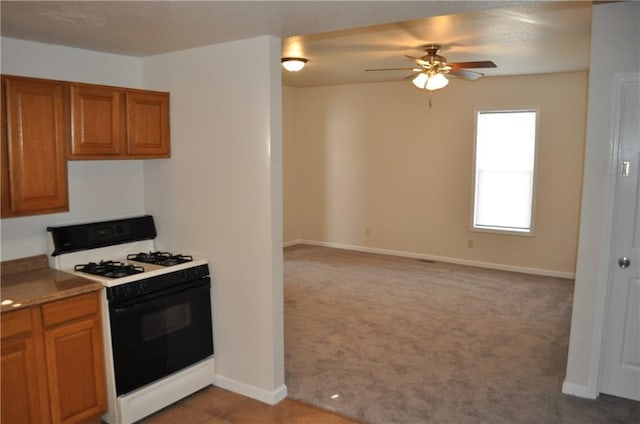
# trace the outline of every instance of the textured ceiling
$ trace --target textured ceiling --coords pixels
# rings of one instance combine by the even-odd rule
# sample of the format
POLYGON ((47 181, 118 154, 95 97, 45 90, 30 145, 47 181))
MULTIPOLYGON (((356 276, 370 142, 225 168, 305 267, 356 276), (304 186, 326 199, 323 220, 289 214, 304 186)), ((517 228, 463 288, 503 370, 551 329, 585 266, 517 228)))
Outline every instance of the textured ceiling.
POLYGON ((1 36, 134 56, 144 56, 269 34, 283 38, 283 55, 300 54, 310 59, 308 65, 301 73, 283 73, 284 84, 295 86, 307 86, 401 79, 405 74, 398 72, 364 72, 365 68, 411 66, 403 55, 421 56, 420 46, 433 42, 443 46, 442 54, 451 61, 494 60, 499 69, 487 71, 487 75, 502 75, 583 70, 588 66, 591 2, 473 1, 288 1, 43 1, 1 1, 1 5, 1 36))
POLYGON ((414 64, 405 55, 420 57, 426 54, 422 47, 431 44, 436 44, 442 47, 440 54, 450 62, 477 61, 491 60, 498 65, 495 69, 478 70, 489 76, 549 73, 587 70, 589 65, 591 14, 591 2, 539 2, 534 4, 439 16, 328 33, 286 38, 283 42, 283 56, 295 55, 298 49, 301 55, 309 59, 307 67, 301 72, 284 76, 288 85, 301 86, 397 80, 411 74, 407 71, 365 72, 364 69, 410 67, 414 64))

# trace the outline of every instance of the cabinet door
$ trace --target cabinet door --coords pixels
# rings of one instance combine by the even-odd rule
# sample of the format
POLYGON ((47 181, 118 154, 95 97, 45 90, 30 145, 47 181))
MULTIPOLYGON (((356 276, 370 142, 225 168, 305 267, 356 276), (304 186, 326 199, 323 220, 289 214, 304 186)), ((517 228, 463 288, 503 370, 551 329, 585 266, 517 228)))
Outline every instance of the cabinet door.
POLYGON ((72 135, 71 156, 119 155, 121 151, 122 126, 121 121, 121 92, 109 87, 77 85, 71 85, 71 94, 72 135))
POLYGON ((25 338, 7 342, 2 342, 2 423, 40 423, 40 409, 37 390, 38 384, 36 373, 36 359, 33 338, 25 338))
POLYGON ((2 333, 2 341, 0 361, 1 365, 1 407, 1 423, 30 423, 39 424, 48 422, 48 399, 46 391, 46 375, 43 362, 39 359, 43 353, 39 322, 40 321, 39 308, 32 308, 11 312, 3 313, 0 317, 2 333))
POLYGON ((23 338, 2 344, 1 363, 1 402, 2 406, 1 413, 1 423, 41 423, 40 413, 35 351, 33 338, 23 338))
POLYGON ((2 178, 6 180, 3 184, 3 198, 2 217, 17 216, 68 211, 67 171, 65 153, 65 135, 68 129, 65 125, 64 92, 64 84, 53 81, 3 78, 4 115, 2 121, 3 145, 2 178))
POLYGON ((156 92, 126 92, 126 122, 127 154, 131 156, 144 157, 170 157, 169 112, 169 94, 156 92))
POLYGON ((52 407, 51 412, 53 423, 64 423, 79 422, 99 415, 106 410, 106 401, 103 350, 103 346, 99 318, 96 316, 65 324, 45 330, 45 345, 47 369, 49 380, 49 395, 52 407))

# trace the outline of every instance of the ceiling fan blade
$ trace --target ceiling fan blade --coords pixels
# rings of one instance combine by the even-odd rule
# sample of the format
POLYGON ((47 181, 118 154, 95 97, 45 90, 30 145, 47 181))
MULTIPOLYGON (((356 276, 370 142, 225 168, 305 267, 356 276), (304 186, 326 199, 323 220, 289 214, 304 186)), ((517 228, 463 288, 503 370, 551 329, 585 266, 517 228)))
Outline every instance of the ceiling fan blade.
POLYGON ((404 56, 413 61, 417 64, 422 66, 423 65, 427 65, 429 62, 426 61, 421 58, 414 57, 412 56, 406 55, 404 56))
POLYGON ((365 69, 365 71, 401 71, 399 70, 406 71, 416 71, 415 68, 380 68, 376 69, 365 69))
POLYGON ((494 62, 490 61, 469 61, 471 62, 466 62, 446 63, 454 69, 469 68, 475 69, 482 68, 497 68, 497 66, 494 62))
POLYGON ((470 80, 477 80, 483 77, 485 75, 479 72, 478 72, 461 69, 454 69, 450 71, 449 70, 448 74, 470 80))

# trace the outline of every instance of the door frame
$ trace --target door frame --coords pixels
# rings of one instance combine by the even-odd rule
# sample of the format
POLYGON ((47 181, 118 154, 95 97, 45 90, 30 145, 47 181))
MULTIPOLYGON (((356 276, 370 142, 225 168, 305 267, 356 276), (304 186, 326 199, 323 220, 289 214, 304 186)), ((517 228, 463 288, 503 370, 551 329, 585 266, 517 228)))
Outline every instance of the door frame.
POLYGON ((601 251, 598 283, 598 288, 594 313, 594 323, 597 328, 593 340, 588 386, 589 393, 586 397, 597 398, 600 393, 600 382, 604 344, 605 323, 608 297, 611 275, 615 270, 612 266, 612 258, 611 254, 615 236, 614 231, 615 194, 619 177, 620 147, 620 127, 622 115, 622 99, 624 87, 627 84, 640 82, 640 73, 636 72, 618 73, 613 75, 613 89, 611 118, 611 136, 609 148, 609 165, 606 186, 604 216, 603 240, 608 241, 601 251))

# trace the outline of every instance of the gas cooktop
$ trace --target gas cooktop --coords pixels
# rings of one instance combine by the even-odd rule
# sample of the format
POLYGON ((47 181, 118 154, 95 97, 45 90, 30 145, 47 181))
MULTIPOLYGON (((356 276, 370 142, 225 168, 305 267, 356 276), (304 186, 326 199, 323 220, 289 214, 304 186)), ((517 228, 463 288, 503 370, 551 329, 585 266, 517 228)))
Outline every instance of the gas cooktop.
POLYGON ((54 267, 61 270, 75 273, 100 282, 107 287, 111 287, 175 272, 182 272, 207 264, 206 259, 183 254, 179 254, 156 248, 154 240, 156 236, 155 225, 151 216, 146 215, 139 217, 47 228, 50 233, 50 242, 53 248, 50 261, 54 267))
POLYGON ((127 262, 115 260, 101 260, 98 262, 91 262, 75 265, 74 270, 80 272, 108 278, 120 278, 145 272, 145 265, 154 265, 165 267, 169 267, 194 261, 193 256, 157 251, 155 252, 144 252, 126 255, 127 262), (129 262, 137 262, 146 264, 144 265, 133 264, 129 262))

